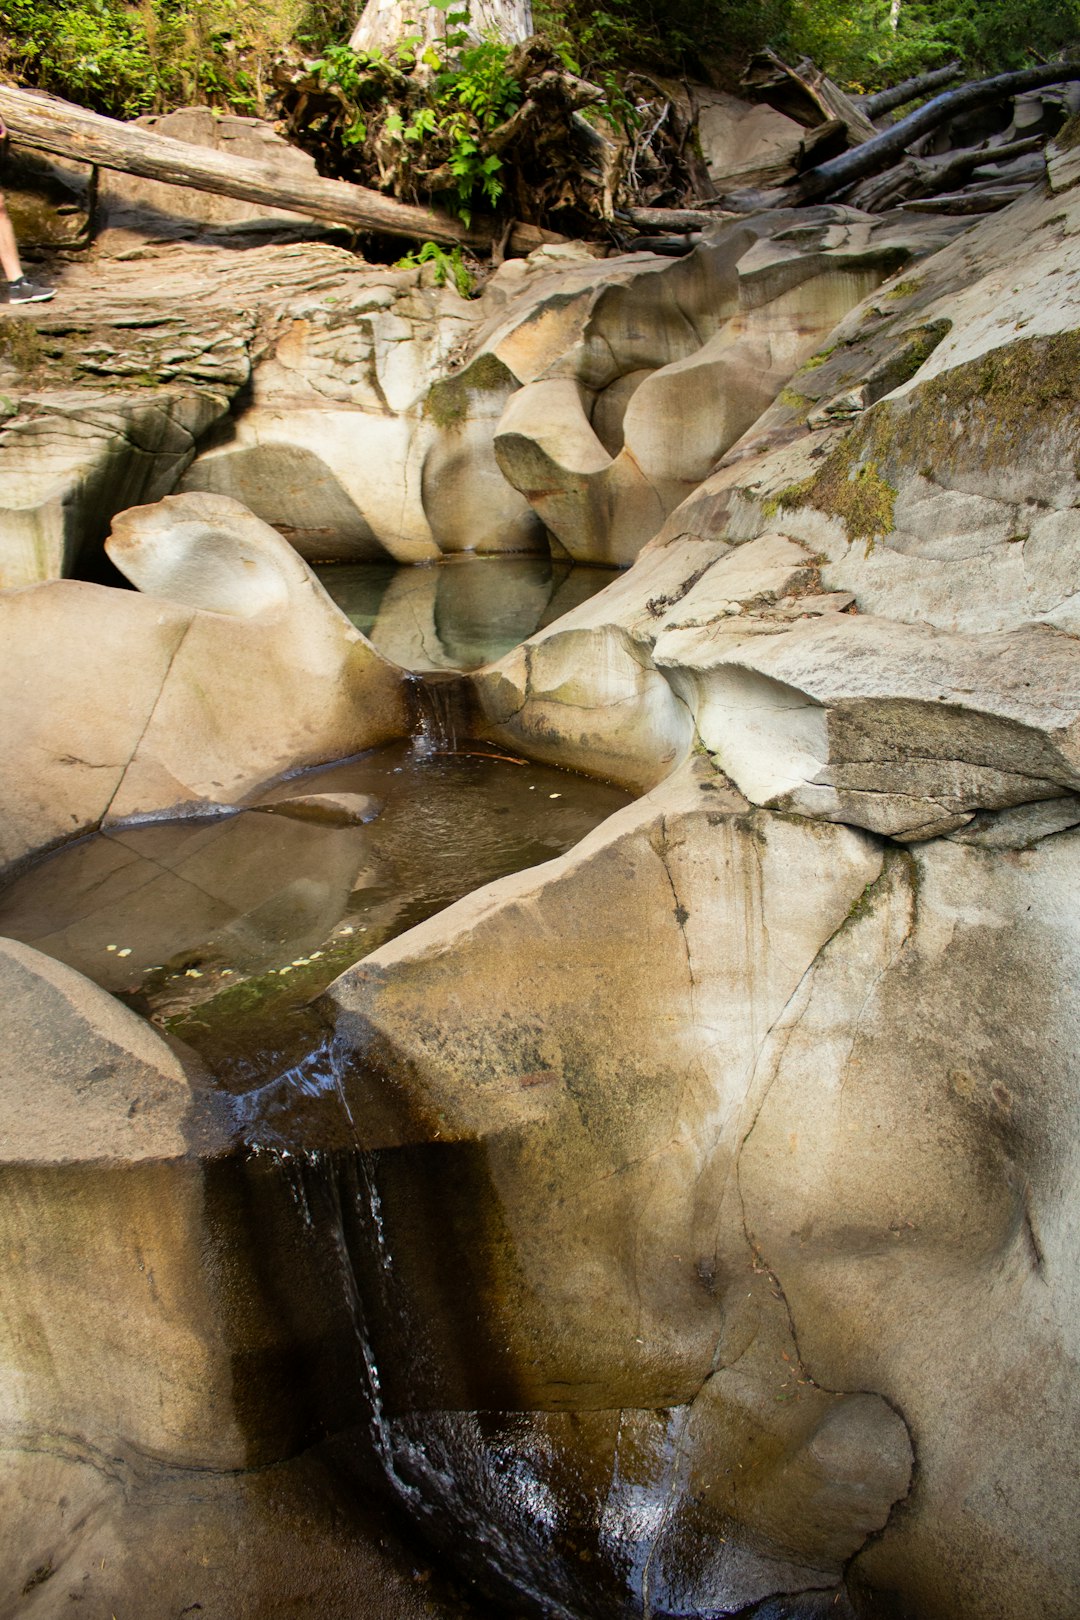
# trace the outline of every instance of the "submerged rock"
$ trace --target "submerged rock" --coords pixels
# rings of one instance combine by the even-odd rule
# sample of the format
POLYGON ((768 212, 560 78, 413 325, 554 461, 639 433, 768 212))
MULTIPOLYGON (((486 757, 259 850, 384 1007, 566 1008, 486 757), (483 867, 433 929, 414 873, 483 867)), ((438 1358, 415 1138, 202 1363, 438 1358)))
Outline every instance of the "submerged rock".
POLYGON ((279 797, 251 806, 255 810, 303 821, 310 821, 331 826, 349 826, 369 822, 379 814, 380 808, 377 799, 365 794, 313 792, 279 797))

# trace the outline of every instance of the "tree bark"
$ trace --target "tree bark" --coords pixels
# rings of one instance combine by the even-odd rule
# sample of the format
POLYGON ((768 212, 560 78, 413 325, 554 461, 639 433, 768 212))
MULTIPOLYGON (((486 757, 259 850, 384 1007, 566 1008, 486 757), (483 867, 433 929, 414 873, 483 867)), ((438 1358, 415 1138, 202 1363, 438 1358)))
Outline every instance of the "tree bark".
POLYGON ((741 81, 753 100, 762 101, 809 129, 839 119, 846 125, 852 143, 868 140, 876 134, 868 114, 808 59, 791 68, 772 51, 768 49, 757 54, 750 63, 741 81))
POLYGON ((987 80, 967 84, 937 96, 884 132, 804 174, 788 188, 788 202, 795 205, 820 200, 844 190, 858 181, 889 167, 914 141, 956 115, 1004 98, 1057 83, 1080 79, 1080 62, 1069 62, 1004 74, 987 80))
POLYGON ((941 68, 912 77, 892 87, 861 98, 859 102, 860 109, 871 121, 911 101, 943 86, 960 75, 961 69, 960 61, 954 61, 941 68))
MULTIPOLYGON (((349 42, 353 50, 389 54, 404 38, 420 36, 423 45, 430 45, 442 53, 447 29, 446 14, 425 0, 368 0, 349 42)), ((505 44, 518 44, 533 33, 531 0, 472 0, 467 6, 464 0, 452 8, 470 11, 465 29, 475 40, 494 34, 505 44)))
POLYGON ((302 179, 283 175, 270 164, 228 156, 97 115, 52 97, 0 86, 0 117, 21 145, 155 180, 290 210, 323 221, 400 238, 487 249, 492 245, 493 231, 476 226, 470 228, 446 213, 397 201, 373 190, 323 178, 302 179))

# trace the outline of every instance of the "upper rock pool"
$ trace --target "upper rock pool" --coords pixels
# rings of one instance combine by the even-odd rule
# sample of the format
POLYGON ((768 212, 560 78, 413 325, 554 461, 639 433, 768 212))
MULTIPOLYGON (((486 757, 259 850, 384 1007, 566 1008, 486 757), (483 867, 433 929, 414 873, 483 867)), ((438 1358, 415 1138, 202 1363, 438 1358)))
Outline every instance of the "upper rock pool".
POLYGON ((535 632, 553 622, 618 577, 618 569, 580 566, 548 556, 451 556, 429 566, 401 565, 391 562, 316 565, 314 571, 333 600, 383 655, 401 667, 420 672, 476 669, 503 656, 535 632))

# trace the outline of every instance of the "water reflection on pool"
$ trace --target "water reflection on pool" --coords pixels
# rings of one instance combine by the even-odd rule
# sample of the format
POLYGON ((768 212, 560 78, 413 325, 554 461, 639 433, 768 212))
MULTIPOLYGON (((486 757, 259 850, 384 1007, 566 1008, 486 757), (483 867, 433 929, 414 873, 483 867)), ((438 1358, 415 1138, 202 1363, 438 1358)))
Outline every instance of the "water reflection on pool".
POLYGON ((436 564, 403 566, 392 563, 326 564, 314 568, 326 590, 363 634, 388 658, 404 668, 418 671, 471 670, 500 658, 531 635, 580 604, 619 576, 617 570, 579 566, 567 561, 538 556, 449 557, 436 564))
POLYGON ((220 1077, 243 1088, 309 1047, 313 1038, 306 1003, 347 967, 382 943, 487 882, 559 855, 630 799, 621 789, 558 769, 502 758, 485 744, 418 745, 400 742, 295 779, 265 796, 267 803, 302 794, 363 796, 370 801, 359 824, 334 825, 254 808, 216 819, 181 820, 120 827, 78 842, 42 860, 0 894, 0 932, 66 962, 201 1050, 220 1077))

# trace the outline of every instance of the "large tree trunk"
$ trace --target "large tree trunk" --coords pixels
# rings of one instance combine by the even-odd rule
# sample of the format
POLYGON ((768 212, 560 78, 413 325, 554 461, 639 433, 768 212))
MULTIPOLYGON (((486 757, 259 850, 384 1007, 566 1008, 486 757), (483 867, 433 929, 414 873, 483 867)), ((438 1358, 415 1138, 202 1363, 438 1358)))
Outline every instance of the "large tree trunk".
POLYGON ((493 239, 491 229, 471 228, 446 213, 397 201, 373 190, 338 181, 285 175, 270 164, 228 156, 88 112, 56 98, 0 86, 0 117, 21 145, 155 180, 290 210, 316 219, 406 239, 489 248, 493 239))
MULTIPOLYGON (((358 51, 388 54, 404 39, 420 36, 424 44, 432 44, 437 51, 444 47, 447 28, 446 13, 424 0, 368 0, 350 40, 351 47, 358 51)), ((506 44, 518 44, 533 33, 531 0, 471 0, 467 7, 469 14, 467 30, 475 40, 493 35, 506 44)), ((451 9, 458 11, 466 9, 466 0, 459 0, 451 9)))

